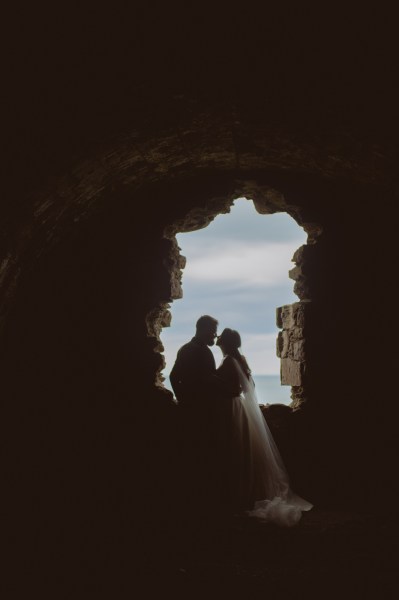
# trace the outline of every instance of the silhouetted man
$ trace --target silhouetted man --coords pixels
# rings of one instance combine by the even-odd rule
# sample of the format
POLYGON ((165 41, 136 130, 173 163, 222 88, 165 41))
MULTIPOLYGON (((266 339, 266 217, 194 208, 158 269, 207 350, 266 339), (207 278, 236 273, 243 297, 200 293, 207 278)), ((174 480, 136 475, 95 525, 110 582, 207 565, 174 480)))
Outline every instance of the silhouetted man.
POLYGON ((217 334, 218 321, 209 315, 204 315, 199 318, 196 324, 196 334, 191 341, 181 347, 177 354, 177 358, 170 374, 170 381, 178 402, 185 407, 193 406, 199 401, 205 402, 210 395, 212 395, 218 383, 216 376, 216 368, 214 356, 209 347, 214 345, 217 334))
POLYGON ((182 493, 185 498, 185 507, 189 514, 193 511, 206 511, 216 507, 220 494, 218 487, 219 474, 217 468, 218 447, 223 416, 224 400, 228 395, 224 389, 225 384, 216 374, 215 359, 209 347, 215 343, 218 321, 209 315, 204 315, 199 318, 196 324, 196 333, 192 340, 179 349, 176 360, 170 375, 170 381, 179 404, 180 416, 180 436, 181 448, 180 455, 182 470, 182 493))

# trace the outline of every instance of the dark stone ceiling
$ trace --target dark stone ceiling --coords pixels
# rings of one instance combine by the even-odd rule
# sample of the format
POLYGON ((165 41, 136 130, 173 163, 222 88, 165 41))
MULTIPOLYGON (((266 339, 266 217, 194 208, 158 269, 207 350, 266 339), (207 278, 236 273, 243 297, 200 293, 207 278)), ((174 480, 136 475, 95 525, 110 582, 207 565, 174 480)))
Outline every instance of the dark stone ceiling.
POLYGON ((243 121, 258 126, 260 116, 272 135, 310 143, 315 136, 321 145, 356 146, 357 154, 372 151, 377 162, 383 154, 391 156, 397 149, 397 51, 390 15, 366 11, 314 11, 267 9, 262 12, 195 9, 191 12, 162 8, 150 10, 138 9, 127 15, 117 11, 99 10, 94 11, 29 10, 9 12, 6 40, 6 62, 4 71, 7 171, 17 195, 42 186, 50 175, 64 174, 72 164, 101 151, 104 145, 134 129, 147 138, 192 122, 193 115, 212 113, 217 120, 243 121), (17 176, 24 168, 24 178, 17 176))

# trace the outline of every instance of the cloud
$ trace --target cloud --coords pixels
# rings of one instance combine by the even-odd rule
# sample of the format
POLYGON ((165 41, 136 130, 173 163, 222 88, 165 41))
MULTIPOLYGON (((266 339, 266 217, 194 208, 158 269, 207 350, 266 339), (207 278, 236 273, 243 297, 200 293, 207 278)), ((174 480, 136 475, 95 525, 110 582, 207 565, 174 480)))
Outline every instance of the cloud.
POLYGON ((231 209, 230 213, 218 215, 207 228, 194 232, 178 234, 178 240, 185 244, 185 239, 193 239, 198 234, 202 239, 219 241, 220 239, 243 240, 250 240, 257 239, 271 242, 284 240, 296 243, 298 246, 305 243, 307 236, 303 229, 286 213, 278 213, 270 215, 259 215, 254 208, 252 201, 244 199, 237 199, 231 209))
POLYGON ((277 375, 280 371, 280 361, 276 354, 276 348, 277 328, 275 333, 265 334, 251 334, 241 333, 242 345, 241 351, 246 357, 253 373, 257 375, 277 375))
POLYGON ((183 283, 188 280, 194 280, 202 284, 212 284, 217 283, 232 284, 236 287, 259 286, 266 286, 275 287, 287 281, 289 269, 293 266, 291 262, 293 251, 292 243, 242 242, 225 240, 222 245, 206 245, 195 243, 185 249, 187 261, 186 269, 183 273, 183 283))

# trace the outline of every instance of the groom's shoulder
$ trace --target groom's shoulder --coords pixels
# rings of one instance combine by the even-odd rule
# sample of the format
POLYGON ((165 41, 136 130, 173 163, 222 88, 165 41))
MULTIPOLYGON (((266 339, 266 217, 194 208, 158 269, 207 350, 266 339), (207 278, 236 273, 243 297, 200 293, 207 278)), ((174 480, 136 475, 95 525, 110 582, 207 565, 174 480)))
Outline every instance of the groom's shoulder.
POLYGON ((194 337, 188 342, 182 346, 181 347, 178 352, 179 355, 184 355, 201 352, 201 353, 205 351, 210 350, 206 345, 198 343, 198 340, 194 337))
POLYGON ((192 340, 191 340, 183 345, 182 345, 178 351, 178 355, 185 354, 185 353, 191 351, 194 347, 195 349, 195 343, 193 338, 192 340))

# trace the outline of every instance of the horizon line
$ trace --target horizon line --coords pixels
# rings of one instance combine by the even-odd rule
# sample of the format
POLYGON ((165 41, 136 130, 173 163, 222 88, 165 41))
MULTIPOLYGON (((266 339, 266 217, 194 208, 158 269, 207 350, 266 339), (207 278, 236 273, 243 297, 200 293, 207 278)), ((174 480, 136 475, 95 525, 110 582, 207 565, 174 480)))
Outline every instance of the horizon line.
MULTIPOLYGON (((252 376, 255 377, 279 377, 280 375, 280 373, 266 373, 268 374, 260 373, 252 373, 252 376)), ((166 374, 164 374, 164 377, 167 378, 169 377, 170 373, 166 374)))

